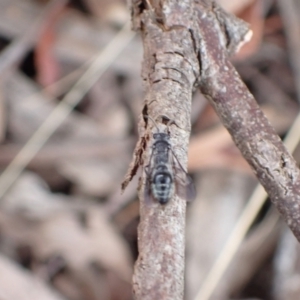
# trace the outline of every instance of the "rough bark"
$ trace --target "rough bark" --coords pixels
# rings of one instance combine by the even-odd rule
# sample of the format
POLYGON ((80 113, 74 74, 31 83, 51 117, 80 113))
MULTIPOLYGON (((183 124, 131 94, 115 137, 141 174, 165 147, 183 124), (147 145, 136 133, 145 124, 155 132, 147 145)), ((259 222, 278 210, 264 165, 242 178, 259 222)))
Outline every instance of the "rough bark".
POLYGON ((206 3, 202 2, 198 4, 199 35, 202 37, 200 49, 201 64, 202 68, 201 72, 200 89, 206 96, 214 107, 223 124, 228 130, 237 146, 253 169, 257 177, 267 192, 276 207, 299 241, 300 239, 300 172, 293 158, 288 152, 280 139, 260 109, 255 100, 242 81, 230 61, 220 42, 223 35, 228 36, 229 29, 220 25, 218 14, 212 9, 214 5, 210 2, 206 3))
MULTIPOLYGON (((188 141, 190 130, 191 97, 193 89, 198 86, 214 107, 224 125, 228 130, 236 144, 252 168, 274 203, 298 239, 300 239, 300 216, 299 212, 300 186, 299 170, 295 162, 284 146, 231 64, 228 58, 249 36, 249 30, 245 23, 223 11, 214 1, 206 0, 132 0, 132 8, 133 28, 141 32, 144 46, 143 77, 146 89, 145 103, 139 124, 140 138, 135 149, 133 161, 123 184, 124 189, 139 167, 148 165, 153 141, 153 133, 157 132, 157 127, 145 116, 149 115, 157 123, 159 130, 164 131, 169 128, 172 146, 182 165, 186 166, 188 141), (167 120, 175 120, 169 127, 167 120)), ((139 257, 135 267, 133 286, 136 299, 183 299, 184 247, 185 201, 175 195, 165 207, 154 201, 149 205, 145 204, 144 198, 145 172, 142 172, 139 190, 141 220, 138 233, 139 241, 139 257)))
MULTIPOLYGON (((147 165, 149 161, 153 139, 152 135, 157 131, 156 125, 145 116, 150 116, 157 124, 160 131, 165 132, 169 129, 172 148, 183 166, 187 165, 187 152, 190 129, 191 99, 196 79, 199 75, 199 63, 195 49, 194 41, 190 31, 194 21, 194 8, 193 1, 173 1, 168 2, 150 1, 133 1, 132 10, 134 29, 141 31, 144 47, 144 58, 142 75, 144 80, 146 91, 145 103, 139 125, 140 135, 141 137, 137 145, 133 164, 125 181, 124 187, 135 173, 138 167, 147 165), (175 121, 170 123, 169 119, 175 121)), ((185 215, 186 205, 185 200, 174 195, 167 205, 163 206, 155 201, 149 204, 145 203, 144 194, 145 173, 143 172, 140 188, 140 210, 141 220, 138 233, 139 243, 139 257, 135 267, 133 286, 136 299, 168 299, 176 300, 183 299, 184 281, 184 273, 185 215)))

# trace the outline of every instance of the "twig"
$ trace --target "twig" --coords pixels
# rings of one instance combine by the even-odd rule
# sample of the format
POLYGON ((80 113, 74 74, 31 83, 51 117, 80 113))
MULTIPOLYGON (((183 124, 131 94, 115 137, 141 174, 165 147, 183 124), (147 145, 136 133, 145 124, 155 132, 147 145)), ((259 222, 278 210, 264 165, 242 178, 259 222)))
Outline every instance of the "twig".
POLYGON ((0 198, 4 195, 35 155, 43 146, 49 138, 71 112, 75 106, 79 103, 82 98, 99 78, 108 68, 113 63, 116 58, 132 39, 135 34, 129 31, 129 24, 126 24, 120 32, 115 37, 99 54, 91 65, 63 99, 56 107, 27 143, 0 176, 0 198))
MULTIPOLYGON (((178 129, 189 127, 190 92, 198 82, 202 92, 209 100, 245 158, 252 167, 259 180, 266 190, 278 210, 298 239, 300 239, 300 217, 299 213, 300 189, 300 173, 294 160, 288 152, 229 61, 228 54, 235 52, 238 47, 249 35, 249 31, 243 22, 226 13, 211 0, 194 1, 146 1, 134 0, 133 5, 133 23, 135 28, 142 30, 145 51, 144 76, 146 82, 147 94, 143 113, 157 120, 158 115, 165 114, 180 123, 179 128, 175 126, 171 129, 172 144, 182 150, 177 152, 181 160, 186 161, 186 151, 187 133, 178 129)), ((184 212, 186 207, 175 196, 165 208, 155 203, 149 207, 145 206, 142 190, 146 179, 142 178, 140 191, 141 207, 141 222, 139 230, 139 245, 140 255, 135 269, 134 288, 137 299, 182 299, 183 241, 184 212), (174 221, 174 211, 177 217, 174 221), (174 237, 177 230, 177 239, 174 237)), ((137 145, 132 166, 125 181, 124 186, 129 182, 139 166, 148 163, 152 140, 153 126, 142 119, 140 125, 141 137, 137 145)), ((241 237, 251 221, 251 217, 236 231, 241 237)), ((260 194, 264 192, 260 187, 255 193, 260 194)), ((260 208, 260 202, 252 205, 260 208)), ((160 128, 165 128, 161 121, 160 128)))
POLYGON ((200 83, 201 90, 207 97, 215 109, 223 124, 228 130, 237 146, 253 169, 258 179, 268 193, 272 201, 296 237, 300 240, 300 216, 299 212, 300 198, 300 173, 295 161, 285 148, 280 139, 263 114, 259 107, 231 64, 224 49, 223 42, 224 37, 230 36, 230 18, 228 18, 226 24, 220 24, 220 9, 216 9, 212 4, 199 3, 198 7, 199 19, 199 33, 203 38, 200 50, 202 57, 202 77, 200 83), (225 25, 226 30, 222 31, 225 25))
MULTIPOLYGON (((192 91, 199 69, 198 61, 194 51, 194 42, 189 30, 194 20, 189 18, 193 13, 194 5, 192 0, 184 1, 171 0, 161 2, 132 0, 132 7, 133 24, 135 29, 141 31, 143 40, 144 48, 143 77, 145 81, 146 92, 145 103, 139 125, 140 139, 136 146, 133 163, 127 175, 123 185, 123 189, 135 174, 138 167, 147 165, 150 160, 154 133, 158 130, 164 132, 169 131, 172 148, 182 165, 186 166, 187 160, 187 151, 190 128, 191 101, 192 91), (168 120, 175 120, 175 122, 168 122, 168 120), (157 125, 149 119, 156 121, 157 125)), ((133 288, 136 299, 150 300, 157 299, 183 300, 184 279, 184 248, 185 214, 186 204, 184 200, 175 195, 169 201, 167 205, 163 206, 156 201, 146 204, 144 191, 145 173, 143 173, 139 194, 140 202, 140 215, 141 219, 138 232, 139 246, 139 257, 136 263, 133 281, 133 288)))
MULTIPOLYGON (((209 299, 222 276, 230 263, 231 262, 241 243, 261 208, 267 198, 267 194, 259 184, 255 190, 229 238, 219 257, 215 262, 213 266, 202 285, 200 290, 197 295, 196 300, 204 300, 209 299)), ((290 152, 294 151, 300 140, 300 115, 299 113, 290 129, 284 141, 285 145, 290 152)), ((281 1, 281 9, 286 10, 288 6, 293 12, 289 11, 293 16, 289 15, 290 19, 296 21, 295 14, 296 10, 290 6, 292 1, 288 0, 289 1, 281 1)), ((293 34, 287 36, 291 39, 297 38, 297 41, 292 42, 292 51, 294 54, 300 51, 300 37, 293 34)), ((295 62, 294 66, 294 70, 297 80, 299 88, 300 86, 300 75, 300 64, 295 62)), ((295 203, 291 210, 298 206, 296 201, 299 196, 299 188, 297 196, 297 190, 295 190, 295 194, 291 193, 289 200, 295 203)), ((287 204, 289 203, 284 203, 284 199, 280 199, 283 203, 280 204, 283 206, 287 206, 285 210, 287 212, 286 219, 291 213, 287 204)), ((299 21, 295 22, 288 20, 289 25, 293 24, 293 26, 299 25, 299 21)), ((295 229, 294 235, 298 234, 297 238, 299 239, 299 225, 295 229)), ((300 100, 300 91, 298 87, 298 97, 300 100)), ((287 17, 287 13, 285 10, 285 17, 287 17)), ((297 186, 297 182, 295 182, 296 188, 297 186)))
MULTIPOLYGON (((139 166, 145 166, 149 164, 153 142, 153 135, 157 130, 152 122, 148 122, 149 116, 158 123, 158 130, 164 132, 168 129, 170 134, 171 146, 182 164, 185 165, 187 160, 187 146, 190 129, 191 99, 192 92, 201 75, 199 53, 201 42, 198 25, 198 16, 195 12, 195 4, 194 0, 176 1, 149 1, 132 0, 132 7, 133 24, 135 29, 141 30, 144 44, 144 52, 143 75, 146 85, 147 92, 142 117, 139 124, 140 137, 135 150, 133 162, 123 184, 123 189, 135 174, 139 166), (161 118, 162 115, 174 121, 172 126, 167 126, 166 118, 161 118)), ((141 222, 139 228, 139 257, 135 267, 134 280, 134 292, 137 299, 183 299, 184 248, 185 202, 174 195, 167 205, 163 206, 154 201, 149 205, 145 204, 145 193, 144 188, 146 180, 144 171, 142 177, 139 196, 141 203, 141 222)), ((228 44, 228 52, 234 52, 249 29, 242 25, 242 30, 235 33, 228 44)), ((237 20, 238 25, 243 23, 237 20)))

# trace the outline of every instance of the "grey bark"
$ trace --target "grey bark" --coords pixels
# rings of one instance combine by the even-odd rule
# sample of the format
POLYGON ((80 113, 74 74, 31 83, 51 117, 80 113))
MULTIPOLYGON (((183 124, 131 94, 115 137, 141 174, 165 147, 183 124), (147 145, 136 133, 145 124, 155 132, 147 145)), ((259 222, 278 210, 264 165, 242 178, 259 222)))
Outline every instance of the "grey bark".
MULTIPOLYGON (((145 103, 139 125, 140 138, 135 151, 133 164, 124 183, 123 188, 135 173, 138 167, 148 165, 153 141, 152 134, 158 131, 152 121, 145 116, 149 115, 155 121, 162 132, 169 130, 172 147, 182 165, 186 168, 188 143, 190 131, 190 121, 192 92, 200 69, 193 38, 189 29, 193 26, 194 5, 192 1, 171 1, 167 2, 149 1, 132 1, 132 10, 134 29, 141 31, 144 47, 144 58, 142 75, 144 80, 146 91, 145 103), (175 121, 168 125, 167 119, 175 121)), ((184 272, 185 218, 186 202, 175 195, 165 207, 154 201, 149 205, 145 204, 144 193, 145 173, 143 172, 140 188, 140 211, 141 219, 138 232, 139 246, 139 257, 135 267, 133 282, 133 287, 136 299, 169 299, 175 300, 183 299, 184 281, 184 272)))
POLYGON ((230 62, 227 55, 219 41, 230 29, 220 26, 218 15, 214 12, 212 3, 205 4, 202 2, 198 4, 199 28, 199 34, 202 38, 201 48, 199 49, 201 57, 202 75, 200 82, 200 89, 206 96, 214 107, 223 124, 228 130, 237 146, 253 169, 258 179, 265 189, 276 207, 298 240, 300 239, 300 173, 295 161, 285 148, 282 142, 260 109, 255 100, 242 81, 234 68, 230 62))

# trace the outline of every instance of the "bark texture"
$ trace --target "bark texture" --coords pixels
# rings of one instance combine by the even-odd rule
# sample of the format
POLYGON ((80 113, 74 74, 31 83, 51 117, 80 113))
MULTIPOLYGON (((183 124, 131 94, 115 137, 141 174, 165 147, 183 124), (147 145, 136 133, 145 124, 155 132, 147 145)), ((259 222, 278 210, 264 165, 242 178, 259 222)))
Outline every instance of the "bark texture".
MULTIPOLYGON (((300 184, 299 169, 251 95, 228 59, 249 36, 248 26, 242 21, 223 11, 213 0, 132 0, 132 19, 134 29, 141 32, 144 46, 143 77, 146 90, 145 103, 139 124, 140 138, 135 149, 133 161, 123 184, 123 189, 136 173, 138 168, 149 163, 153 141, 153 134, 158 130, 147 116, 155 120, 160 131, 170 130, 171 145, 182 165, 186 167, 188 141, 190 130, 190 120, 192 91, 198 86, 203 94, 208 98, 243 155, 252 167, 255 173, 276 206, 298 239, 300 239, 300 184), (173 124, 167 121, 174 120, 173 124)), ((144 197, 145 172, 143 172, 140 183, 141 219, 138 235, 139 239, 139 257, 135 267, 133 286, 136 299, 183 299, 185 202, 175 195, 165 207, 155 202, 146 205, 144 197)))
MULTIPOLYGON (((144 58, 142 74, 145 83, 146 93, 145 102, 139 126, 140 138, 135 151, 133 164, 124 183, 124 187, 134 174, 139 166, 146 166, 149 162, 153 140, 153 133, 157 132, 155 125, 147 116, 148 115, 155 121, 160 131, 165 132, 169 129, 172 148, 183 166, 187 165, 187 153, 190 130, 191 99, 196 80, 199 76, 200 67, 194 39, 189 29, 193 27, 194 17, 194 6, 193 1, 132 1, 132 12, 134 29, 141 31, 144 47, 144 58)), ((133 282, 133 288, 136 299, 165 299, 176 300, 183 299, 184 281, 184 274, 185 216, 186 202, 175 195, 165 207, 154 201, 149 204, 145 203, 144 194, 145 173, 143 172, 140 188, 140 194, 141 206, 140 210, 141 218, 138 235, 139 239, 139 257, 135 267, 133 282)))
POLYGON ((298 240, 300 240, 300 172, 293 158, 288 152, 280 139, 260 109, 255 100, 242 81, 234 68, 230 62, 221 42, 222 36, 227 35, 228 29, 224 29, 220 24, 218 15, 211 9, 214 5, 210 2, 205 3, 201 1, 198 5, 199 34, 202 38, 200 50, 201 64, 202 67, 201 72, 200 88, 202 92, 209 100, 214 107, 223 124, 228 130, 237 146, 253 169, 258 179, 265 189, 276 207, 298 240))

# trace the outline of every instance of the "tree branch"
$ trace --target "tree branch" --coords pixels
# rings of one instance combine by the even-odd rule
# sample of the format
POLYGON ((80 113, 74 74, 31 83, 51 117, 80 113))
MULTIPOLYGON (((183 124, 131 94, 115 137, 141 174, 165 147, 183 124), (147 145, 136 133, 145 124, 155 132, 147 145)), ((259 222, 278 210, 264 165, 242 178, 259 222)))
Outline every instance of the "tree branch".
POLYGON ((237 146, 253 169, 257 177, 267 192, 276 207, 299 241, 300 239, 300 173, 295 161, 285 148, 282 142, 260 109, 255 100, 242 81, 234 68, 228 58, 226 52, 222 46, 222 35, 228 36, 228 27, 224 29, 220 25, 219 18, 212 3, 201 1, 197 6, 199 25, 199 34, 202 38, 201 46, 199 50, 202 64, 200 88, 214 107, 223 124, 228 130, 237 146))
MULTIPOLYGON (((188 141, 190 130, 191 97, 193 89, 199 84, 201 92, 210 100, 224 125, 228 130, 236 144, 252 168, 274 203, 298 239, 300 239, 300 216, 299 211, 300 189, 299 171, 294 160, 288 152, 229 61, 228 56, 236 51, 249 37, 250 30, 244 22, 226 13, 212 0, 132 0, 132 19, 134 29, 141 31, 144 47, 143 77, 146 89, 145 103, 139 124, 140 138, 135 149, 133 161, 123 183, 123 190, 140 167, 148 165, 150 160, 153 142, 153 133, 158 132, 153 122, 148 122, 150 116, 157 124, 159 131, 164 132, 169 128, 171 145, 182 165, 186 166, 188 141), (174 121, 170 127, 162 115, 174 121)), ((155 201, 147 205, 144 198, 145 172, 142 173, 139 190, 141 220, 139 228, 139 257, 135 267, 134 280, 134 292, 137 299, 183 299, 184 248, 185 202, 176 195, 164 207, 155 201)))
MULTIPOLYGON (((190 29, 194 21, 193 16, 194 5, 192 1, 143 1, 133 0, 132 5, 132 12, 134 29, 141 31, 144 47, 144 58, 142 75, 144 80, 146 91, 145 103, 139 125, 140 139, 135 150, 134 159, 123 185, 123 189, 134 175, 139 166, 145 166, 149 164, 153 142, 153 133, 157 132, 155 125, 147 116, 154 120, 162 133, 169 130, 171 146, 181 164, 185 167, 187 163, 187 152, 190 129, 191 102, 192 94, 196 79, 199 75, 199 62, 195 51, 195 45, 190 29), (175 121, 169 123, 169 119, 175 121)), ((134 291, 136 299, 169 299, 175 300, 183 299, 184 281, 184 273, 185 215, 186 203, 175 194, 166 205, 161 205, 156 200, 147 205, 144 198, 145 172, 143 172, 139 193, 141 206, 140 210, 141 220, 139 227, 139 257, 135 267, 134 280, 134 291)))

